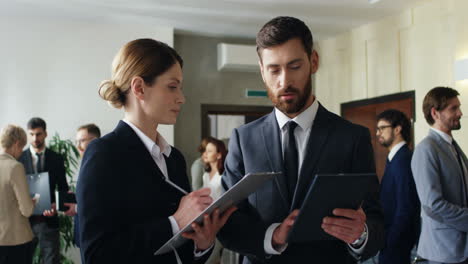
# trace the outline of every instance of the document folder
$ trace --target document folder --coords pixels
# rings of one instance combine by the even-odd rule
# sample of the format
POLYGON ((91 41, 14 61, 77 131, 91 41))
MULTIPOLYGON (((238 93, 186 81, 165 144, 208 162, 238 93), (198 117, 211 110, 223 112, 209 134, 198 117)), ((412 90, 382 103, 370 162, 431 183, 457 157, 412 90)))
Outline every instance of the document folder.
POLYGON ((202 212, 183 228, 160 248, 155 252, 155 256, 169 252, 185 243, 188 239, 182 237, 182 233, 192 231, 191 223, 195 222, 198 223, 203 223, 203 214, 211 214, 218 207, 221 213, 245 199, 268 181, 282 174, 280 173, 267 172, 269 173, 250 173, 245 176, 202 212))
POLYGON ((50 210, 51 208, 50 186, 49 183, 49 172, 44 172, 36 174, 30 174, 26 175, 29 187, 29 190, 32 198, 36 193, 40 195, 33 212, 33 215, 42 215, 45 210, 50 210))
POLYGON ((288 243, 300 243, 309 242, 317 240, 332 240, 337 239, 326 233, 321 227, 324 217, 333 215, 332 211, 337 208, 353 209, 357 209, 361 206, 364 199, 369 192, 371 186, 373 181, 377 181, 376 174, 320 174, 316 175, 310 187, 302 205, 300 211, 290 232, 287 239, 288 243))

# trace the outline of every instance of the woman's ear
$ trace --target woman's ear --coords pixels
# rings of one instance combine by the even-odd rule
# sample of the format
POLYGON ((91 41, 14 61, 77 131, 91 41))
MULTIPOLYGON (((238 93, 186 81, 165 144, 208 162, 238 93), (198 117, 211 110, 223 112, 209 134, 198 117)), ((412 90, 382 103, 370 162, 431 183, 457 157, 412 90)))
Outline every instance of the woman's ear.
POLYGON ((130 86, 131 84, 130 90, 131 88, 131 91, 135 96, 137 98, 140 100, 143 100, 145 91, 145 83, 143 79, 139 76, 134 76, 131 81, 130 86))

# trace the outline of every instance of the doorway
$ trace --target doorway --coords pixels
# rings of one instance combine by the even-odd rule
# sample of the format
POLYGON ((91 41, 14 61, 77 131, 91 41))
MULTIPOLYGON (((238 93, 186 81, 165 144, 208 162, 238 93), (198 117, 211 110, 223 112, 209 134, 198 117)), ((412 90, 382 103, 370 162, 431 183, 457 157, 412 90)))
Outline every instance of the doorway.
POLYGON ((387 109, 395 109, 401 111, 407 115, 411 122, 411 139, 410 148, 413 149, 414 139, 415 106, 415 91, 408 91, 410 92, 405 92, 367 99, 349 102, 341 104, 341 116, 346 119, 354 123, 367 127, 370 132, 376 166, 376 171, 380 181, 381 180, 384 172, 386 160, 388 154, 388 150, 380 145, 377 140, 376 133, 376 125, 377 121, 376 116, 387 109))
POLYGON ((273 108, 272 106, 260 106, 238 105, 224 105, 202 104, 201 107, 202 131, 202 139, 209 136, 221 139, 228 139, 231 135, 233 129, 253 121, 263 116, 272 112, 273 108))

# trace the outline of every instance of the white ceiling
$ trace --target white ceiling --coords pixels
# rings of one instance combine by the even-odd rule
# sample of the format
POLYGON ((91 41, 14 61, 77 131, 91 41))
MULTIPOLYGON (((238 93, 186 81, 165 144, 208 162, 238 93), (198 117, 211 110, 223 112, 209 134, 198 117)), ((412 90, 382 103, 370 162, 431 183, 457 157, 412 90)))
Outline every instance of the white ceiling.
POLYGON ((416 5, 426 0, 382 0, 375 4, 369 4, 367 0, 40 0, 0 0, 0 15, 4 17, 19 16, 44 18, 49 17, 59 17, 68 19, 107 20, 138 21, 144 23, 174 27, 177 32, 205 35, 233 37, 242 37, 253 38, 262 25, 275 16, 284 15, 295 16, 305 21, 310 27, 314 35, 315 40, 327 38, 364 24, 376 21, 416 5))

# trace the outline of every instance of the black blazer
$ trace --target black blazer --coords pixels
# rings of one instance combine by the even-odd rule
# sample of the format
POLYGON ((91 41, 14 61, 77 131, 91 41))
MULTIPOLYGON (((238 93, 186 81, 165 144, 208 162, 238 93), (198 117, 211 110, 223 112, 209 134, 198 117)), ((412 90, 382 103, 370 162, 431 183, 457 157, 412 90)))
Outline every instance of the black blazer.
MULTIPOLYGON (((154 257, 153 253, 173 236, 171 226, 168 217, 176 212, 183 193, 166 183, 163 175, 143 143, 130 126, 121 120, 114 131, 101 138, 93 140, 88 147, 83 158, 77 186, 78 213, 80 226, 81 249, 86 264, 104 263, 177 263, 173 252, 154 257)), ((186 171, 186 165, 183 155, 176 149, 172 147, 170 155, 166 160, 169 178, 176 184, 185 190, 190 191, 190 187, 186 171)), ((183 263, 194 263, 194 245, 191 240, 181 247, 177 251, 183 263)), ((196 261, 204 261, 209 256, 209 252, 196 261)))
POLYGON ((380 197, 385 218, 385 246, 379 254, 379 264, 392 264, 409 263, 412 249, 417 242, 420 232, 420 204, 411 168, 411 163, 412 153, 406 144, 398 150, 391 162, 387 159, 385 170, 381 185, 380 197))
MULTIPOLYGON (((218 235, 218 237, 224 246, 247 256, 243 263, 303 263, 305 259, 315 263, 331 263, 336 264, 355 263, 356 259, 350 252, 346 243, 337 240, 333 241, 325 241, 302 244, 289 244, 286 250, 280 255, 266 255, 264 248, 264 239, 267 228, 273 223, 281 223, 288 215, 292 208, 300 208, 307 191, 312 182, 314 175, 318 173, 366 173, 375 172, 375 167, 369 133, 367 129, 349 122, 328 111, 320 105, 311 132, 304 161, 299 176, 298 184, 293 205, 288 199, 287 180, 285 176, 276 178, 255 192, 231 217, 218 235)), ((222 180, 224 186, 228 188, 234 185, 246 174, 250 172, 284 171, 281 146, 280 131, 274 112, 268 115, 234 130, 230 139, 229 150, 225 165, 225 170, 222 180)), ((369 239, 361 258, 367 258, 377 253, 383 243, 383 217, 378 198, 378 180, 376 176, 374 183, 363 205, 364 210, 367 216, 367 224, 369 231, 369 239)))
MULTIPOLYGON (((46 148, 45 152, 44 171, 49 172, 49 182, 50 188, 51 202, 54 203, 55 201, 55 195, 56 187, 58 187, 57 190, 61 192, 68 192, 69 188, 66 178, 65 172, 64 161, 63 157, 50 149, 46 148)), ((30 174, 35 173, 30 149, 28 147, 22 154, 19 160, 25 167, 26 174, 30 174)), ((46 223, 51 227, 58 227, 59 225, 58 216, 54 216, 52 217, 46 217, 46 223)))

